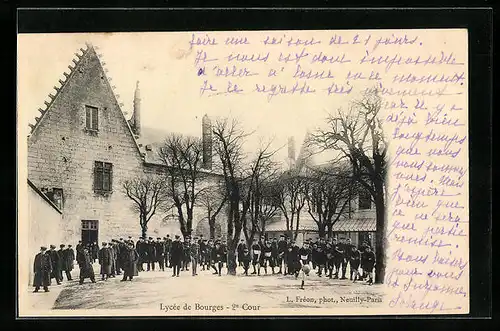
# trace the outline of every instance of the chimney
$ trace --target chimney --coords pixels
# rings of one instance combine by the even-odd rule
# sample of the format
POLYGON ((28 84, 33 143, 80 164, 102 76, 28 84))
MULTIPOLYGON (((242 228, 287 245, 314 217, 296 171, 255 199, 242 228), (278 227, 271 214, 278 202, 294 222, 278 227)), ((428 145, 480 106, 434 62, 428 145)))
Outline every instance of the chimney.
POLYGON ((288 158, 292 160, 295 160, 296 156, 295 155, 295 140, 293 136, 290 136, 288 139, 288 158))
POLYGON ((134 96, 134 100, 133 104, 134 108, 132 120, 133 120, 135 134, 140 137, 141 131, 140 113, 141 103, 140 92, 139 85, 139 81, 137 81, 136 86, 136 88, 134 96))
POLYGON ((212 130, 211 121, 207 114, 205 114, 202 120, 202 130, 203 164, 204 169, 212 170, 212 130))

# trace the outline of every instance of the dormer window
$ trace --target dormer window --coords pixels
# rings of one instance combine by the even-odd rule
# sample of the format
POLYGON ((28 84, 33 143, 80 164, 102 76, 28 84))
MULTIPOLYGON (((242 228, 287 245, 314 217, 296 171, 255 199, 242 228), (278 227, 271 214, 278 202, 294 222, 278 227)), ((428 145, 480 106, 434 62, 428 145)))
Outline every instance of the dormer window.
POLYGON ((98 109, 99 108, 87 105, 85 106, 86 116, 86 129, 92 131, 98 131, 99 126, 98 113, 98 109))

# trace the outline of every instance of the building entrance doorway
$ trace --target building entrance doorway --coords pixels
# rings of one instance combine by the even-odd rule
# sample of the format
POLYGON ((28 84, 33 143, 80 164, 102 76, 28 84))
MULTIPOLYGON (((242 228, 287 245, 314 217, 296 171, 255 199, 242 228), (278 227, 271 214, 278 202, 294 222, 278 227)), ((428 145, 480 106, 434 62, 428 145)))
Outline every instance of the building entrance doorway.
POLYGON ((98 220, 82 220, 82 244, 85 245, 90 244, 96 242, 98 242, 98 220))

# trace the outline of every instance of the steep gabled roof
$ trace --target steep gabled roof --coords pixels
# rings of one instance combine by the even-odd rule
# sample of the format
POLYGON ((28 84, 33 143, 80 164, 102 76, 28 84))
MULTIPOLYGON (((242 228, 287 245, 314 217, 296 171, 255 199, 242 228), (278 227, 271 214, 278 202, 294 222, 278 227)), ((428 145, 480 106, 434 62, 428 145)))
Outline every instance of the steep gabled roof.
POLYGON ((36 124, 29 124, 31 129, 28 138, 29 139, 37 129, 46 116, 47 113, 51 111, 52 106, 57 99, 65 89, 69 82, 77 72, 81 72, 83 64, 88 59, 96 59, 99 66, 112 93, 113 98, 118 106, 121 115, 135 144, 138 153, 144 160, 144 156, 139 147, 137 140, 129 123, 126 119, 122 109, 123 104, 118 101, 118 95, 114 92, 114 88, 110 83, 111 78, 105 73, 107 72, 99 58, 101 56, 96 53, 96 47, 89 43, 86 43, 86 49, 81 48, 75 53, 76 58, 72 60, 74 65, 68 65, 69 73, 64 72, 65 80, 59 80, 60 87, 54 86, 55 94, 49 94, 50 102, 45 101, 46 109, 39 108, 41 115, 35 118, 36 124))

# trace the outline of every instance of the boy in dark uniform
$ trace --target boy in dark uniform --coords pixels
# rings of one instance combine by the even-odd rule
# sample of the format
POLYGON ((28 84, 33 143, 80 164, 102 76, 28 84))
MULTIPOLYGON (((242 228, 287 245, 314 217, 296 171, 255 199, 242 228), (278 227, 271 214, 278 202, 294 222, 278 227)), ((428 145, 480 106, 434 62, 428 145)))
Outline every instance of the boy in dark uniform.
POLYGON ((91 282, 95 284, 95 278, 94 271, 92 265, 92 259, 91 254, 88 248, 83 248, 81 253, 80 255, 80 259, 77 261, 80 269, 79 282, 80 286, 82 284, 86 278, 90 278, 91 282))
POLYGON ((173 277, 179 277, 179 274, 183 258, 183 249, 182 242, 180 242, 180 236, 176 235, 171 247, 171 261, 173 269, 173 277))
POLYGON ((358 269, 360 265, 361 254, 360 253, 356 247, 357 246, 351 245, 351 252, 349 256, 350 270, 350 280, 356 281, 358 277, 358 269))
POLYGON ((168 268, 172 267, 171 260, 171 254, 172 240, 169 235, 168 233, 165 240, 165 263, 168 268))
POLYGON ((326 254, 325 249, 326 251, 326 246, 325 242, 323 238, 322 237, 317 245, 316 252, 316 261, 318 268, 318 273, 317 273, 319 277, 322 277, 322 273, 324 269, 326 275, 326 266, 325 268, 326 262, 326 254))
POLYGON ((244 273, 247 277, 248 275, 248 271, 250 264, 252 258, 250 252, 246 246, 243 249, 243 251, 241 256, 238 260, 242 262, 242 264, 244 271, 244 273))
POLYGON ((201 255, 200 264, 203 270, 205 270, 206 265, 208 270, 208 262, 209 258, 207 258, 208 243, 206 239, 205 239, 201 242, 200 247, 200 257, 201 255))
POLYGON ((265 273, 266 275, 267 273, 267 267, 268 265, 272 268, 272 272, 274 275, 274 265, 272 262, 272 249, 271 244, 269 241, 265 241, 265 243, 262 249, 262 266, 264 267, 265 273))
POLYGON ((374 264, 375 266, 375 255, 370 246, 366 247, 365 252, 362 254, 361 261, 363 272, 367 274, 368 278, 368 284, 372 285, 373 281, 372 275, 374 264))
POLYGON ((299 271, 300 266, 299 249, 300 249, 296 243, 296 242, 291 240, 289 248, 288 246, 287 265, 287 274, 292 275, 299 271))
POLYGON ((224 254, 223 248, 220 243, 221 242, 217 241, 213 250, 212 251, 212 261, 213 259, 214 263, 212 266, 215 270, 214 274, 219 274, 217 275, 221 276, 221 271, 223 262, 224 254))
POLYGON ((328 272, 328 276, 331 280, 334 266, 334 254, 331 242, 330 242, 326 244, 325 255, 326 260, 325 265, 325 276, 328 272))
POLYGON ((278 238, 274 237, 271 243, 271 261, 272 273, 275 274, 274 268, 278 265, 278 244, 277 239, 278 238))
POLYGON ((277 254, 278 252, 277 259, 277 265, 279 266, 279 270, 278 273, 280 274, 284 273, 282 268, 285 261, 285 255, 287 252, 287 243, 286 243, 284 235, 280 235, 280 238, 277 244, 277 254))
MULTIPOLYGON (((318 249, 318 245, 317 243, 313 243, 311 248, 310 251, 311 257, 312 269, 315 270, 317 266, 318 249)), ((316 274, 319 274, 318 270, 317 272, 316 270, 316 274)))
POLYGON ((301 289, 304 289, 305 275, 307 275, 308 274, 310 269, 308 269, 310 261, 311 261, 311 251, 309 248, 309 244, 305 241, 302 246, 298 251, 300 266, 295 272, 296 279, 299 275, 300 271, 304 272, 303 273, 303 278, 301 284, 301 289))
POLYGON ((260 275, 260 265, 262 252, 262 248, 260 244, 259 244, 255 238, 251 248, 252 252, 252 260, 253 270, 252 274, 256 274, 256 268, 258 271, 258 275, 260 275))
POLYGON ((339 279, 344 280, 348 279, 347 278, 346 275, 347 263, 349 256, 349 251, 348 251, 345 238, 341 238, 340 241, 339 245, 339 249, 342 253, 341 265, 342 273, 342 277, 339 279))
POLYGON ((243 266, 243 262, 241 258, 240 260, 240 255, 242 258, 244 249, 246 247, 245 240, 243 239, 241 239, 237 246, 238 266, 243 266))
POLYGON ((333 242, 333 244, 332 244, 334 260, 335 270, 334 278, 338 280, 339 273, 341 266, 344 252, 342 250, 341 246, 338 244, 336 239, 334 237, 333 242))
POLYGON ((57 251, 55 250, 56 246, 54 245, 50 245, 50 249, 49 252, 51 259, 52 264, 52 268, 51 279, 55 277, 57 285, 61 285, 61 267, 62 261, 61 257, 57 251))
POLYGON ((35 288, 33 292, 35 293, 39 291, 40 286, 43 286, 44 292, 49 292, 48 286, 50 286, 51 282, 51 277, 52 265, 50 255, 47 251, 46 247, 42 246, 39 253, 35 255, 34 262, 34 278, 33 285, 35 288))

